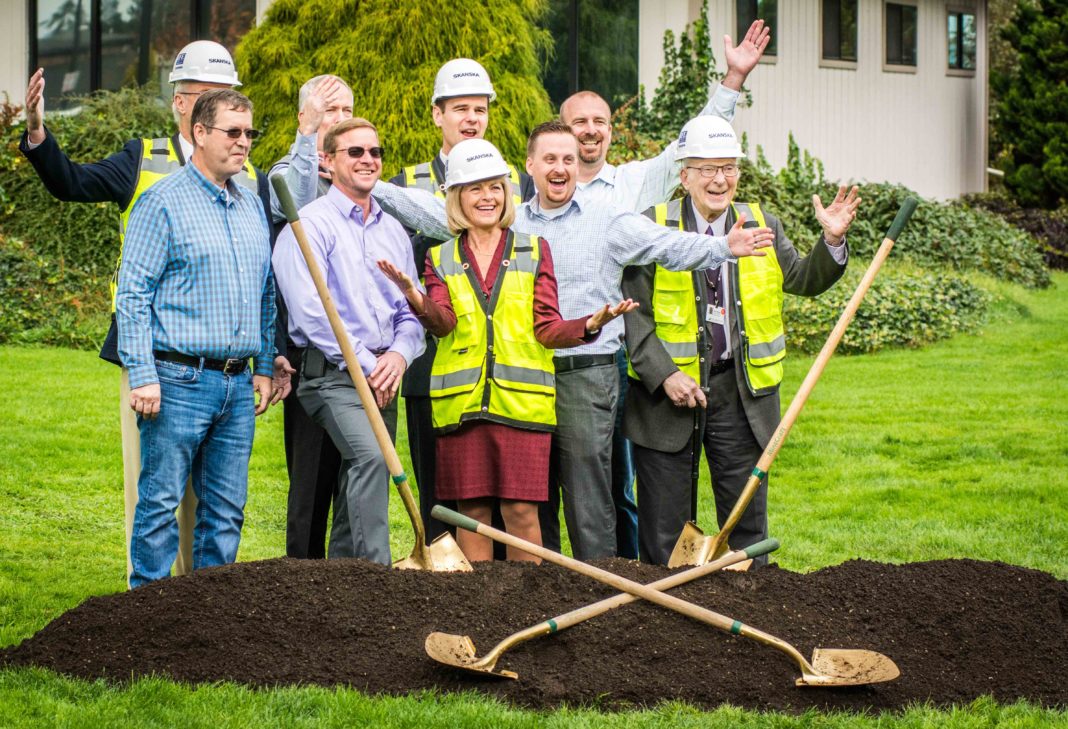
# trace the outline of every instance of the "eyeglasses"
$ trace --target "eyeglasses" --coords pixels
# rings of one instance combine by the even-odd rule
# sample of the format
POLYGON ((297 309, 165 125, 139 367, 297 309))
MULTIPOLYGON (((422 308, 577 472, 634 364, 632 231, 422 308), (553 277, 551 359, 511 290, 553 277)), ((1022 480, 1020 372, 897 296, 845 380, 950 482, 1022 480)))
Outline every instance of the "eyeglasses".
POLYGON ((261 133, 259 130, 253 129, 247 129, 233 128, 225 129, 204 125, 208 129, 215 130, 223 132, 227 137, 233 140, 237 140, 243 135, 250 140, 256 139, 261 133))
POLYGON ((374 159, 380 159, 384 153, 384 147, 380 146, 366 148, 361 146, 352 146, 350 147, 336 150, 333 154, 347 153, 350 158, 357 159, 363 157, 366 152, 374 159))
POLYGON ((206 92, 204 91, 192 91, 194 92, 186 91, 176 91, 175 93, 179 95, 187 95, 198 96, 206 92))
POLYGON ((737 165, 733 164, 727 164, 725 165, 708 165, 700 167, 687 166, 686 169, 690 169, 697 170, 702 178, 709 179, 714 179, 718 173, 722 172, 724 177, 729 179, 736 177, 739 173, 739 169, 737 165))

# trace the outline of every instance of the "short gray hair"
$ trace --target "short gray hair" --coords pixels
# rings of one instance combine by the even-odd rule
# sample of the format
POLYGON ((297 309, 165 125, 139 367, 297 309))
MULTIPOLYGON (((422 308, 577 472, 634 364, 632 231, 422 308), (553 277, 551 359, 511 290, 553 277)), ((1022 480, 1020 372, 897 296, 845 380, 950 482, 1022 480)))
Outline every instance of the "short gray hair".
POLYGON ((331 78, 335 79, 352 94, 353 92, 350 86, 341 78, 333 74, 323 74, 314 77, 304 83, 300 89, 298 99, 298 110, 302 109, 308 97, 316 85, 320 82, 325 79, 331 78))

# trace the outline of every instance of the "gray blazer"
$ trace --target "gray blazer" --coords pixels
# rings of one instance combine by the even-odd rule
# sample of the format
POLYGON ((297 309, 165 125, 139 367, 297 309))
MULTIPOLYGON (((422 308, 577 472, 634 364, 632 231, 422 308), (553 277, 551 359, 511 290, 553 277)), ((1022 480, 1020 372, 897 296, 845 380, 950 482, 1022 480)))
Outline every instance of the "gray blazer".
MULTIPOLYGON (((632 378, 626 395, 623 431, 628 439, 641 446, 665 452, 674 452, 684 448, 693 433, 693 410, 674 406, 660 385, 678 369, 656 336, 651 304, 655 266, 627 267, 622 284, 623 295, 640 303, 640 308, 625 315, 627 350, 640 383, 632 378)), ((785 234, 779 220, 765 211, 766 224, 775 232, 774 248, 783 274, 783 292, 804 296, 816 296, 830 288, 844 273, 845 267, 835 261, 822 237, 808 256, 801 257, 785 234)), ((781 417, 779 390, 758 397, 754 396, 747 385, 740 356, 741 348, 738 324, 738 307, 731 321, 731 348, 734 353, 735 379, 749 424, 761 447, 766 446, 781 417)), ((687 231, 696 232, 696 223, 688 195, 682 202, 683 223, 687 231)), ((707 385, 711 361, 701 364, 701 385, 707 385)), ((739 301, 737 277, 732 277, 733 299, 739 301)), ((727 229, 736 223, 732 209, 728 212, 727 229)), ((704 289, 699 276, 695 272, 695 284, 704 289)), ((699 305, 699 320, 703 321, 704 307, 699 305)))

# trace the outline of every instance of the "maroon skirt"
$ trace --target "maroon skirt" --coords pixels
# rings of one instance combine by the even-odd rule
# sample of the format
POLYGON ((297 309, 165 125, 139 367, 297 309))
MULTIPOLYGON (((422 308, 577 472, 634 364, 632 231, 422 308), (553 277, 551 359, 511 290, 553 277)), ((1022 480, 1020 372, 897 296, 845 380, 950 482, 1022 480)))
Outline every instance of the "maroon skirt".
POLYGON ((492 497, 521 501, 547 501, 548 492, 549 457, 552 433, 528 430, 484 421, 463 424, 455 431, 436 437, 436 497, 445 500, 459 500, 492 497))

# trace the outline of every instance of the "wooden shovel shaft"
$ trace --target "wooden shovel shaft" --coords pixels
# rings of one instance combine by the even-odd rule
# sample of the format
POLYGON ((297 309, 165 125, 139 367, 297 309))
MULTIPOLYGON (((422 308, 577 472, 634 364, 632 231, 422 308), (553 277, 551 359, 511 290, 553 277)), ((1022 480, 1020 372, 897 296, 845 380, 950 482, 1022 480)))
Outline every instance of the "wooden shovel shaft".
POLYGON ((282 177, 275 176, 271 179, 320 298, 332 330, 341 350, 346 366, 367 416, 389 471, 397 487, 415 532, 417 551, 425 550, 425 530, 404 471, 374 396, 369 386, 331 296, 325 279, 312 252, 291 195, 282 177))
POLYGON ((890 252, 896 239, 916 207, 918 201, 910 197, 904 202, 891 227, 845 308, 768 443, 746 485, 716 538, 717 545, 724 544, 759 488, 761 480, 768 472, 799 414, 854 317, 867 292, 890 252))
MULTIPOLYGON (((584 575, 634 596, 680 613, 725 632, 751 638, 782 651, 791 656, 803 671, 814 673, 812 666, 794 647, 769 634, 710 610, 659 591, 652 586, 643 585, 581 561, 570 558, 496 529, 438 505, 431 511, 434 518, 517 548, 548 561, 584 575)), ((666 579, 676 579, 688 573, 684 572, 666 579)), ((709 563, 696 569, 705 569, 714 563, 709 563)), ((574 612, 597 607, 594 605, 574 612)), ((543 633, 537 632, 529 637, 543 633)), ((619 596, 609 599, 618 600, 619 596)))

